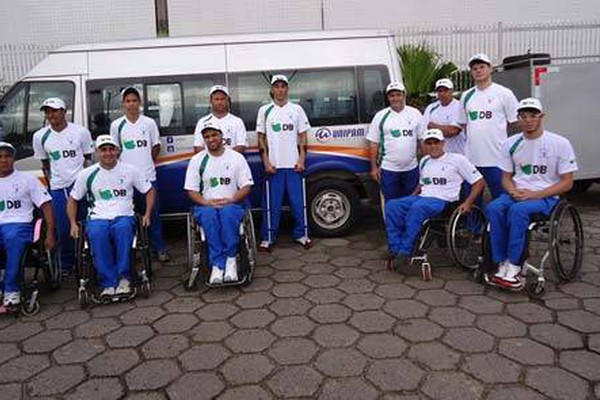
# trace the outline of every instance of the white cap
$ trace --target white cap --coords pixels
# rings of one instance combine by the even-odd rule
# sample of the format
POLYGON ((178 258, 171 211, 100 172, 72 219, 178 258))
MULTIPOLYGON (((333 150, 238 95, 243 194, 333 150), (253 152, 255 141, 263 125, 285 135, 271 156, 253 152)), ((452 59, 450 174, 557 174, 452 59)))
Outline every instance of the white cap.
POLYGON ((285 75, 279 74, 277 75, 273 75, 271 79, 271 85, 275 84, 275 83, 280 81, 285 83, 289 85, 289 83, 288 79, 285 75))
POLYGON ((106 145, 114 145, 112 146, 118 147, 118 146, 114 139, 113 139, 111 135, 103 134, 99 135, 96 139, 96 149, 98 149, 103 146, 106 145))
POLYGON ((222 133, 222 129, 220 125, 215 118, 211 118, 207 120, 202 124, 201 133, 201 134, 206 130, 211 129, 216 130, 222 133))
POLYGON ((436 81, 435 86, 435 90, 436 90, 441 87, 444 87, 448 89, 454 89, 454 87, 453 83, 450 79, 444 78, 436 81))
POLYGON ((64 101, 59 98, 55 97, 53 97, 45 100, 39 109, 43 111, 46 107, 54 109, 62 109, 66 110, 66 106, 64 102, 64 101))
POLYGON ((390 92, 395 90, 405 92, 406 90, 405 85, 404 87, 403 83, 396 81, 394 81, 387 85, 386 90, 386 94, 390 92))
POLYGON ((485 54, 483 53, 479 53, 474 55, 470 58, 468 62, 468 66, 471 67, 473 63, 477 62, 477 61, 486 63, 491 66, 492 64, 491 59, 485 54))
POLYGON ((436 139, 442 141, 444 141, 444 137, 443 132, 439 129, 435 128, 433 129, 429 129, 424 132, 422 136, 422 140, 425 141, 429 139, 436 139))
POLYGON ((0 141, 0 150, 8 150, 14 155, 16 152, 16 150, 14 146, 8 142, 0 141))
POLYGON ((222 92, 226 95, 229 96, 229 91, 227 87, 228 86, 220 85, 215 85, 211 87, 209 91, 209 96, 218 91, 222 92))
POLYGON ((536 110, 540 112, 543 112, 543 108, 541 103, 538 99, 529 97, 531 98, 526 98, 521 100, 518 105, 517 111, 519 111, 527 109, 532 109, 536 110))

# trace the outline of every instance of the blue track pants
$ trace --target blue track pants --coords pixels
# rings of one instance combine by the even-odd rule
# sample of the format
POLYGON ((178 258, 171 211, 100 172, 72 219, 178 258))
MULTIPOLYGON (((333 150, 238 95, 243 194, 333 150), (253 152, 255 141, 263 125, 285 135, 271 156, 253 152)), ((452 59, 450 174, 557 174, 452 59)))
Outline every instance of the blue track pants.
POLYGON ((386 202, 390 200, 399 198, 410 195, 413 193, 419 182, 419 170, 418 167, 412 170, 403 172, 395 172, 382 169, 380 170, 381 176, 380 188, 386 202))
POLYGON ((8 223, 0 225, 0 247, 4 250, 5 258, 5 274, 3 283, 5 292, 15 292, 20 291, 20 264, 26 248, 33 240, 33 229, 31 224, 27 223, 8 223))

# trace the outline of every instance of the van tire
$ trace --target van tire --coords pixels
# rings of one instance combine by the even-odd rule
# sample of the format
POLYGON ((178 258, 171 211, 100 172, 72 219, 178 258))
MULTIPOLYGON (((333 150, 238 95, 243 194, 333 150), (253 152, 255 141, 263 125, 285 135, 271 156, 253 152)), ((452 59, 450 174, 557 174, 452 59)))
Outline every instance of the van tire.
POLYGON ((308 192, 307 214, 311 231, 314 235, 324 237, 336 237, 348 234, 354 225, 359 209, 359 197, 358 193, 351 183, 342 180, 334 179, 322 179, 310 184, 308 192))

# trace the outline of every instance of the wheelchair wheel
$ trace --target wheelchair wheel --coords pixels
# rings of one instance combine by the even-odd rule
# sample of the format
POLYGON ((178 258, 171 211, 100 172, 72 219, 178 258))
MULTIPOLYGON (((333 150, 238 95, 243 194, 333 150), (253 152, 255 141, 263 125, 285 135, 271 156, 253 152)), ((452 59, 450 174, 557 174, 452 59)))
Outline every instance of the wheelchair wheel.
POLYGON ((257 253, 254 225, 252 215, 249 210, 244 217, 243 222, 243 226, 244 226, 242 235, 240 239, 239 251, 240 271, 244 281, 243 285, 249 285, 252 281, 254 269, 256 265, 257 253))
POLYGON ((139 217, 137 219, 137 234, 136 247, 132 257, 133 261, 132 268, 136 270, 134 271, 142 297, 148 298, 150 296, 151 288, 152 276, 151 253, 148 232, 148 228, 143 226, 139 217))
POLYGON ((198 290, 199 282, 203 282, 208 280, 208 272, 209 268, 208 263, 208 251, 206 241, 202 238, 200 228, 196 222, 193 213, 189 213, 188 216, 187 228, 188 246, 188 269, 182 276, 182 282, 184 290, 189 291, 193 291, 198 290))
POLYGON ((45 259, 41 262, 43 262, 43 270, 47 285, 50 291, 55 291, 59 289, 61 285, 61 273, 59 259, 57 251, 53 250, 48 251, 44 249, 40 249, 41 254, 45 254, 45 259))
POLYGON ((573 280, 577 278, 581 269, 582 262, 584 241, 582 224, 579 213, 571 204, 566 201, 560 201, 555 208, 550 218, 549 242, 549 246, 551 257, 551 262, 555 273, 559 280, 566 282, 573 280))
POLYGON ((461 213, 458 207, 452 214, 447 228, 446 237, 448 246, 451 256, 456 264, 463 268, 470 270, 474 270, 478 268, 482 251, 482 240, 486 224, 486 220, 484 215, 480 208, 473 206, 468 213, 461 213))

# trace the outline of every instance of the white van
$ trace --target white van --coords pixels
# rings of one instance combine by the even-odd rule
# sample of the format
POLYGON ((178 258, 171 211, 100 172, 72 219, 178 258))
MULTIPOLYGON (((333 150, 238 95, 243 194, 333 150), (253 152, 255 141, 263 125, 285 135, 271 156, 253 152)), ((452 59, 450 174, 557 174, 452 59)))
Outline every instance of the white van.
POLYGON ((52 52, 16 84, 0 101, 0 137, 18 146, 18 169, 39 171, 40 164, 32 158, 31 135, 44 124, 43 113, 39 111, 40 104, 46 97, 60 97, 67 103, 69 119, 89 128, 94 136, 109 131, 110 122, 122 115, 120 91, 127 86, 135 86, 142 93, 144 114, 155 119, 160 129, 163 146, 157 169, 163 216, 187 212, 190 204, 183 190, 183 181, 187 162, 192 155, 193 133, 197 120, 209 112, 208 89, 215 84, 225 84, 230 88, 232 104, 231 111, 243 119, 249 133, 250 145, 246 155, 258 184, 251 197, 254 207, 260 206, 262 171, 254 130, 258 108, 269 101, 269 77, 276 73, 287 74, 290 80, 290 100, 299 103, 305 110, 313 127, 310 132, 307 159, 308 209, 309 221, 315 234, 335 236, 347 233, 356 218, 359 199, 377 192, 377 187, 369 178, 370 162, 365 136, 369 123, 376 112, 385 106, 384 88, 392 80, 401 80, 394 36, 388 32, 370 31, 330 31, 152 39, 110 43, 66 46, 52 52))

